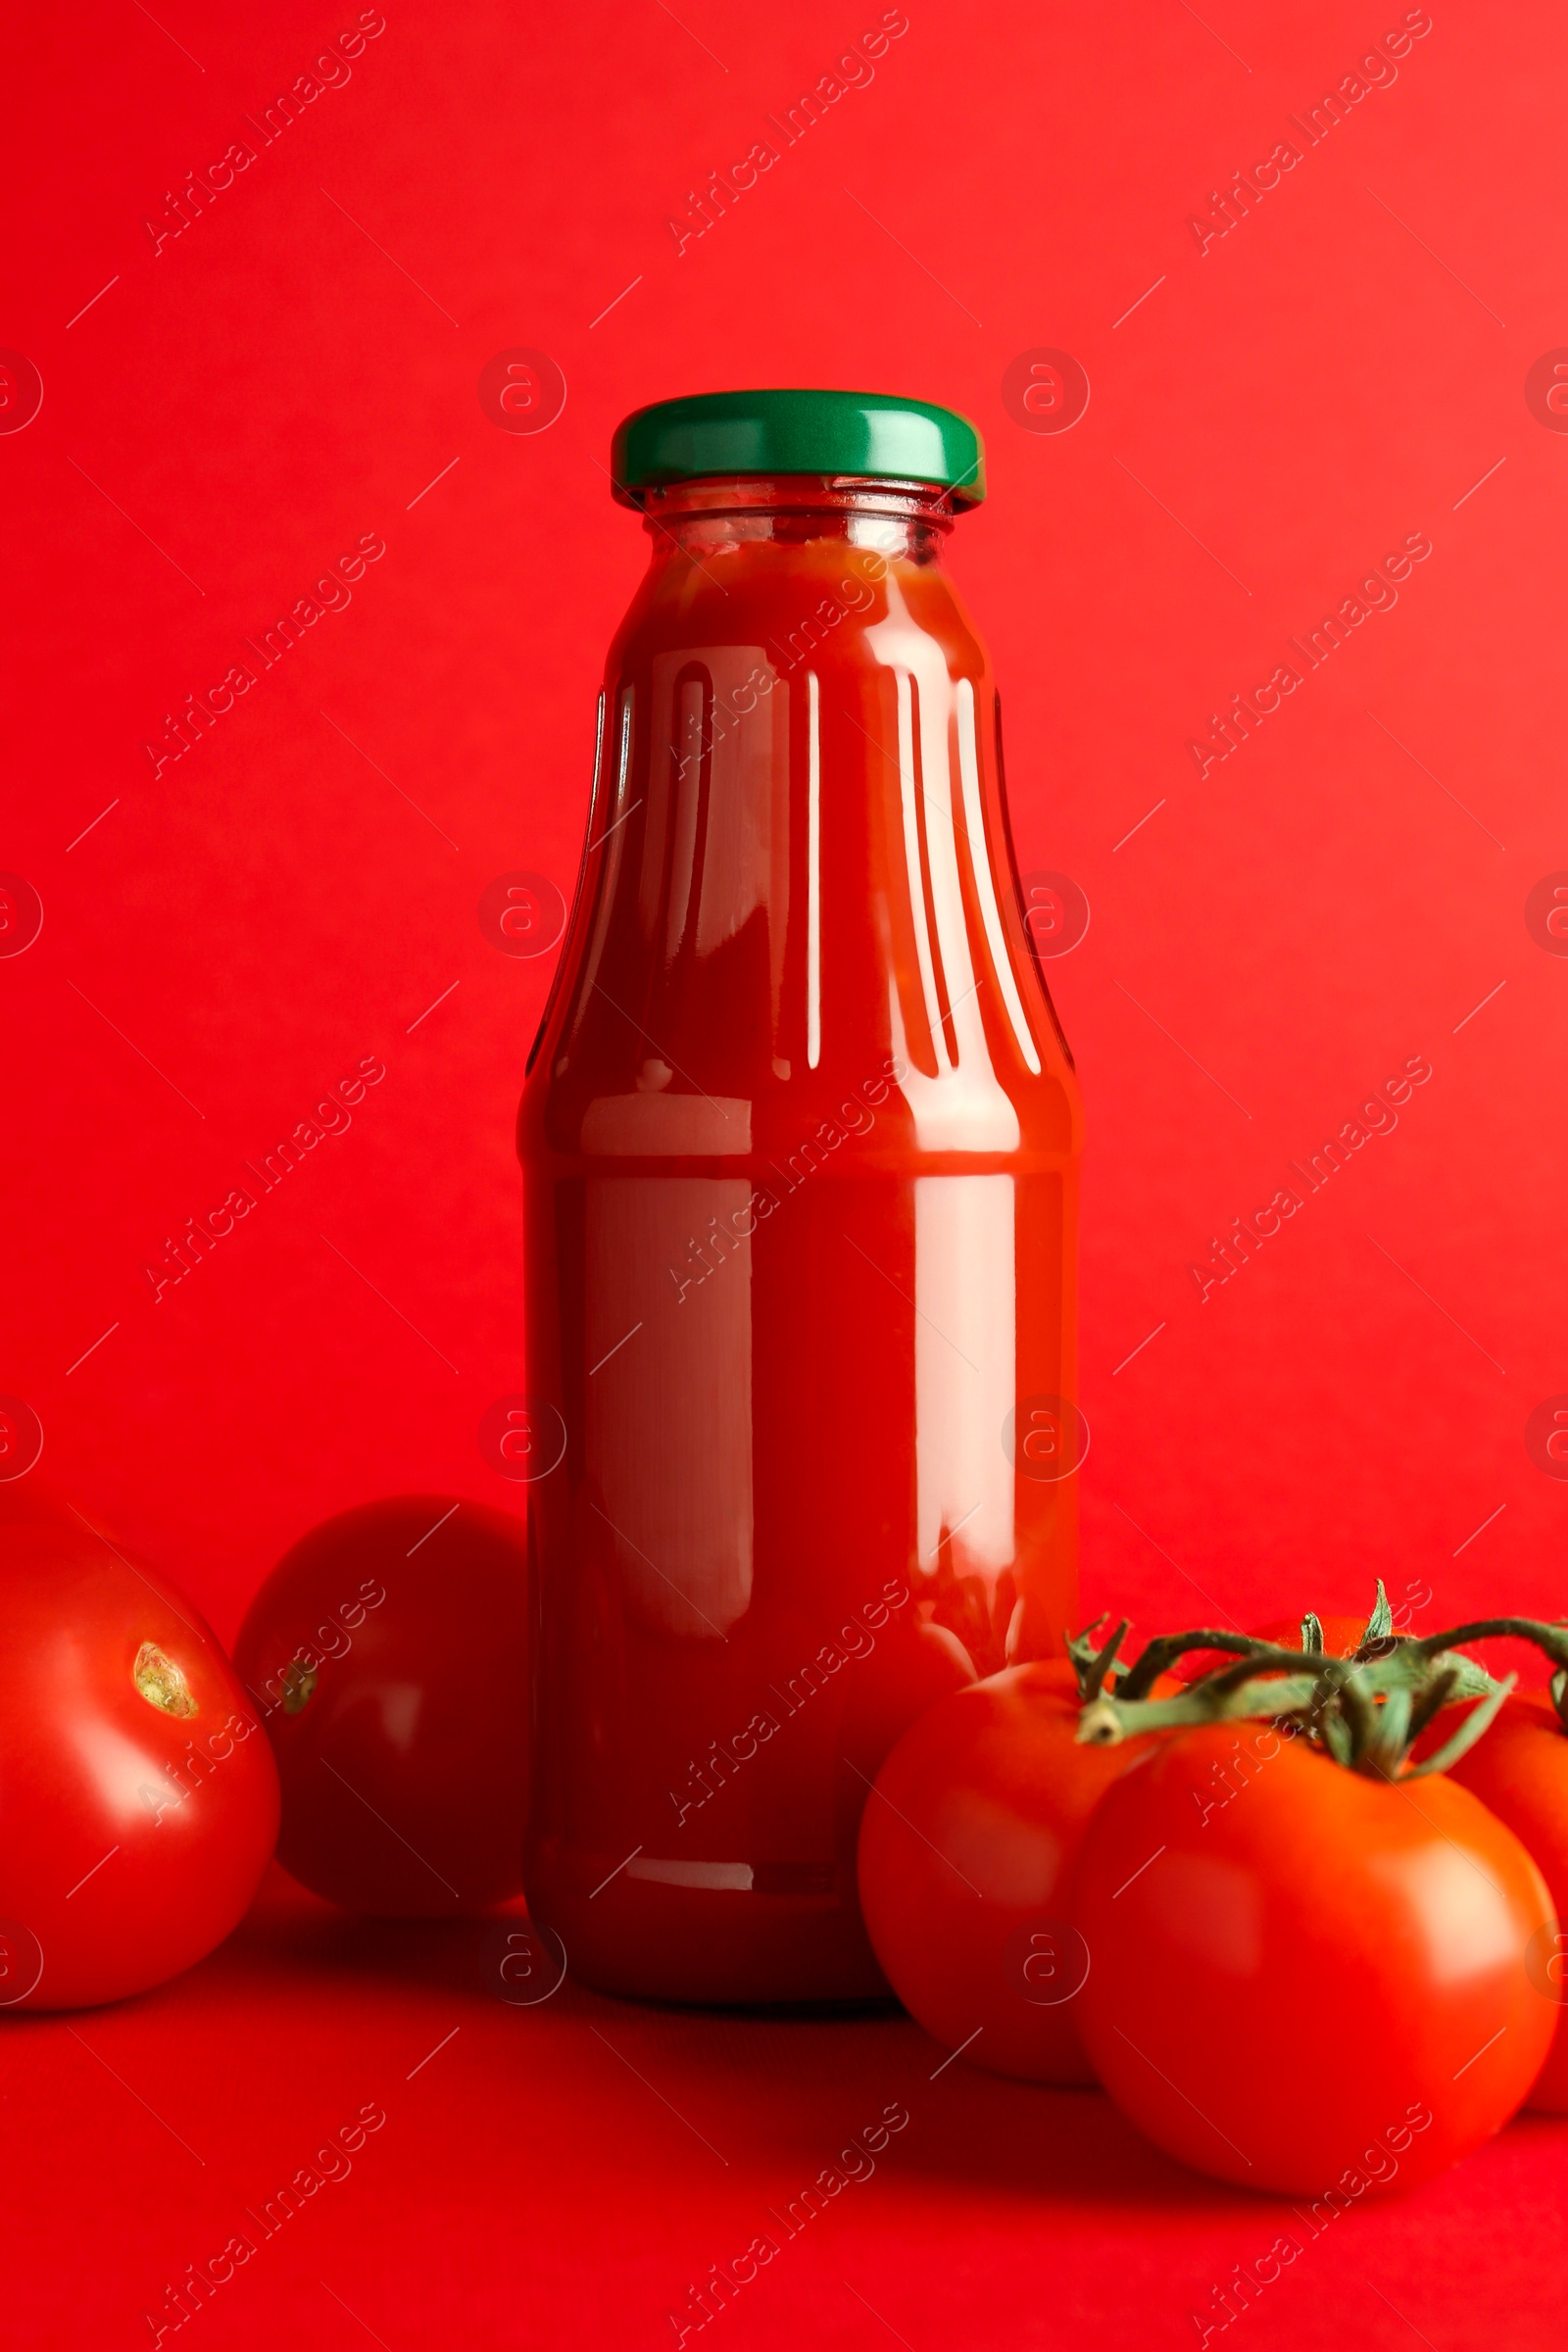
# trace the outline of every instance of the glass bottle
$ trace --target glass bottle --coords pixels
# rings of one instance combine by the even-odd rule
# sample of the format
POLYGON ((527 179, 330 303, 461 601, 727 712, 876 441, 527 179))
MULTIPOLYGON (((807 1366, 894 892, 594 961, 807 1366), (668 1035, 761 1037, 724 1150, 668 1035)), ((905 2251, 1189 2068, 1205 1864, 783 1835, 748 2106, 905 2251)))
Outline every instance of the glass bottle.
POLYGON ((525 1185, 535 1756, 525 1882, 533 1917, 558 1933, 580 1980, 615 1991, 709 2002, 847 1999, 884 1991, 855 1898, 857 1827, 878 1766, 906 1722, 973 1672, 1058 1649, 1076 1605, 1076 1191, 1082 1109, 1024 913, 1004 798, 998 699, 986 655, 940 561, 956 515, 984 496, 979 439, 961 418, 924 404, 831 392, 707 395, 637 413, 615 437, 615 494, 645 514, 651 564, 609 654, 583 869, 518 1117, 525 1185))

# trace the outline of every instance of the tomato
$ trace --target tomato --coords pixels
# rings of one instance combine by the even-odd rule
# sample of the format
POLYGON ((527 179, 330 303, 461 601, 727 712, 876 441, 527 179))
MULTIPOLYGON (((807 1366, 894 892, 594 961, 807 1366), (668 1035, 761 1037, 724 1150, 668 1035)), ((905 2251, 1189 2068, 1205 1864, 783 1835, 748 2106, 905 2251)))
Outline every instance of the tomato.
MULTIPOLYGON (((1488 1731, 1450 1769, 1448 1776, 1468 1788, 1524 1842, 1544 1876, 1557 1918, 1528 1958, 1532 1983, 1556 2019, 1556 2029, 1546 2058, 1526 2102, 1530 2107, 1556 2113, 1568 2113, 1568 2035, 1563 2027, 1561 2005, 1568 1996, 1568 1736, 1546 1695, 1533 1693, 1509 1698, 1488 1731)), ((1456 1707, 1439 1717, 1439 1729, 1446 1737, 1469 1710, 1456 1707)))
POLYGON ((1076 2028, 1083 1947, 1067 1919, 1064 1881, 1090 1814, 1103 1792, 1146 1750, 1147 1739, 1108 1748, 1075 1744, 1079 1705, 1075 1672, 1064 1659, 1010 1667, 938 1703, 906 1733, 881 1769, 861 1822, 858 1870, 862 1910, 877 1959, 906 2007, 937 2038, 991 2071, 1054 2083, 1088 2083, 1095 2079, 1076 2028))
POLYGON ((278 1858, 307 1887, 351 1909, 387 1916, 457 1915, 519 1894, 528 1782, 528 1693, 524 1529, 510 1515, 452 1495, 418 1494, 378 1500, 322 1522, 286 1552, 251 1604, 235 1645, 235 1661, 268 1727, 283 1787, 278 1858))
POLYGON ((6 1694, 0 1714, 0 2006, 54 2010, 106 2002, 161 1984, 208 1954, 243 1917, 270 1858, 278 1821, 278 1784, 270 1753, 239 1681, 215 1637, 186 1599, 64 1511, 10 1503, 0 1517, 0 1652, 6 1660, 6 1694))
POLYGON ((1119 2106, 1158 2145, 1201 2172, 1254 2188, 1343 2200, 1431 2177, 1493 2135, 1527 2095, 1551 2040, 1556 2011, 1531 1984, 1526 1954, 1552 1916, 1548 1891, 1523 1843, 1468 1789, 1438 1774, 1406 1787, 1348 1769, 1266 1725, 1216 1723, 1166 1738, 1108 1788, 1083 1838, 1070 1907, 1093 1963, 1076 2008, 1089 2057, 1119 2106))

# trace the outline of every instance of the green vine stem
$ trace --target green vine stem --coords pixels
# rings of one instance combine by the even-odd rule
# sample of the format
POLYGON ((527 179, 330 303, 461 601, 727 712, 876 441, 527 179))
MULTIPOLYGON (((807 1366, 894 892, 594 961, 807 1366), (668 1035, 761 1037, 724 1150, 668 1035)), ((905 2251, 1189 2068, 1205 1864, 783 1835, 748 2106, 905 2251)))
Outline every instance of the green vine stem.
MULTIPOLYGON (((1355 1671, 1348 1659, 1286 1649, 1251 1640, 1232 1665, 1217 1669, 1184 1690, 1162 1698, 1141 1699, 1131 1690, 1133 1675, 1118 1695, 1102 1693, 1079 1720, 1078 1739, 1083 1743, 1108 1745, 1145 1732, 1179 1729, 1211 1722, 1297 1714, 1312 1706, 1325 1686, 1342 1688, 1355 1671)), ((1139 1661, 1139 1673, 1152 1649, 1165 1649, 1165 1642, 1152 1642, 1139 1661)))
MULTIPOLYGON (((1125 1695, 1151 1653, 1147 1649, 1119 1696, 1101 1690, 1080 1716, 1078 1739, 1087 1744, 1111 1744, 1142 1733, 1250 1719, 1285 1723, 1339 1765, 1373 1777, 1400 1781, 1447 1769, 1484 1734, 1513 1688, 1515 1677, 1498 1684, 1474 1662, 1451 1654, 1456 1639, 1525 1630, 1526 1621, 1508 1620, 1415 1641, 1397 1638, 1377 1656, 1348 1658, 1253 1643, 1232 1666, 1216 1670, 1180 1693, 1153 1700, 1125 1695), (1444 1704, 1456 1695, 1479 1698, 1466 1720, 1434 1755, 1412 1764, 1409 1748, 1444 1704)), ((1544 1629, 1544 1646, 1568 1672, 1568 1630, 1544 1629)))
MULTIPOLYGON (((1152 1640, 1131 1669, 1123 1669, 1119 1694, 1124 1700, 1143 1701, 1159 1676, 1171 1669, 1183 1655, 1200 1648, 1222 1651, 1241 1658, 1250 1657, 1271 1646, 1257 1638, 1210 1628, 1201 1628, 1152 1640)), ((1353 1658, 1360 1663, 1387 1657, 1401 1639, 1395 1633, 1392 1612, 1381 1578, 1375 1585, 1375 1599, 1353 1658)), ((1307 1611, 1300 1621, 1300 1654, 1323 1655, 1323 1626, 1316 1612, 1307 1611)), ((1086 1698, 1099 1694, 1099 1684, 1093 1691, 1085 1691, 1086 1698)))
POLYGON ((1108 1620, 1104 1614, 1075 1637, 1066 1641, 1067 1653, 1077 1673, 1080 1696, 1087 1704, 1112 1684, 1123 1698, 1141 1699, 1164 1671, 1184 1654, 1193 1650, 1217 1649, 1247 1657, 1271 1646, 1252 1637, 1203 1628, 1158 1638, 1148 1644, 1131 1667, 1119 1658, 1120 1645, 1129 1630, 1129 1620, 1123 1618, 1099 1648, 1095 1641, 1108 1620))
POLYGON ((1200 1628, 1154 1639, 1146 1645, 1135 1664, 1127 1672, 1120 1690, 1124 1699, 1142 1701, 1160 1675, 1169 1671, 1184 1655, 1196 1650, 1219 1650, 1245 1660, 1269 1649, 1271 1645, 1252 1637, 1209 1628, 1200 1628))
POLYGON ((1522 1618, 1497 1618, 1472 1621, 1439 1635, 1424 1638, 1409 1644, 1414 1653, 1425 1657, 1435 1648, 1449 1649, 1462 1642, 1500 1638, 1514 1638, 1530 1642, 1542 1650, 1555 1670, 1547 1688, 1561 1726, 1568 1733, 1568 1624, 1554 1624, 1522 1618))

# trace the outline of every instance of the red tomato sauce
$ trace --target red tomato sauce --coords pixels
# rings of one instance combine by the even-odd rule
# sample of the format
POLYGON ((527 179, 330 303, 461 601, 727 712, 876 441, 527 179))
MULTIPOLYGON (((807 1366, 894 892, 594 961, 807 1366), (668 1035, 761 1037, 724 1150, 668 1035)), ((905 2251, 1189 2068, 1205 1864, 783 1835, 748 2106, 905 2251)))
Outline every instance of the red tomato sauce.
POLYGON ((1078 1089, 1024 920, 1003 798, 998 702, 986 654, 938 560, 952 517, 937 496, 874 482, 703 480, 649 496, 652 566, 610 653, 585 861, 556 986, 532 1057, 518 1127, 526 1177, 528 1395, 542 1474, 530 1488, 536 1727, 528 1898, 588 1983, 667 1997, 737 2001, 858 1996, 884 1989, 856 1905, 854 1845, 869 1779, 903 1727, 945 1689, 1000 1662, 1010 1624, 1016 1655, 1056 1651, 1075 1611, 1075 1475, 1085 1446, 1074 1365, 1078 1089))

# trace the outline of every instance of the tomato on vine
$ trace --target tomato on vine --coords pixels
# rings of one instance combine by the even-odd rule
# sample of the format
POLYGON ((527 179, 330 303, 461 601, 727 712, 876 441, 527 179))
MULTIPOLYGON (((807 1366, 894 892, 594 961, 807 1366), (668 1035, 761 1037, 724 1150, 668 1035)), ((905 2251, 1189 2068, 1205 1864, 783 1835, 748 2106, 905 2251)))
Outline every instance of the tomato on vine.
MULTIPOLYGON (((1568 1997, 1568 1676, 1559 1665, 1548 1691, 1516 1691, 1505 1700, 1491 1728, 1449 1768, 1452 1775, 1522 1839, 1544 1878, 1556 1916, 1526 1958, 1532 1981, 1544 2001, 1556 2013, 1550 2047, 1525 2103, 1534 2110, 1568 2114, 1568 2031, 1562 2022, 1568 1997)), ((1526 1620, 1498 1619, 1460 1629, 1460 1638, 1473 1642, 1506 1635, 1534 1641, 1555 1660, 1553 1638, 1564 1631, 1526 1620)), ((1435 1731, 1452 1734, 1461 1712, 1453 1707, 1440 1717, 1435 1731)))
MULTIPOLYGON (((1072 2084, 1095 2080, 1075 2023, 1084 1949, 1066 1915, 1065 1880, 1089 1817, 1105 1789, 1137 1760, 1148 1741, 1097 1749, 1075 1741, 1080 1708, 1113 1675, 1123 1625, 1098 1652, 1088 1635, 1072 1645, 1072 1657, 1011 1666, 939 1702, 910 1727, 884 1762, 861 1820, 858 1869, 862 1912, 879 1964, 906 2007, 935 2037, 984 2069, 1028 2080, 1072 2084)), ((1205 1642, 1227 1639, 1205 1632, 1191 1638, 1205 1642)), ((1174 1657, 1184 1637, 1163 1645, 1174 1657)))
POLYGON ((1525 2099, 1550 2044, 1557 2013, 1531 1980, 1529 1956, 1553 1922, 1549 1891, 1522 1840, 1442 1767, 1484 1734, 1507 1690, 1497 1685, 1436 1757, 1409 1762, 1411 1740, 1478 1669, 1450 1655, 1455 1635, 1423 1645, 1395 1642, 1381 1662, 1357 1662, 1280 1647, 1217 1672, 1173 1699, 1148 1703, 1104 1695, 1086 1711, 1080 1735, 1091 1741, 1164 1733, 1107 1790, 1087 1827, 1074 1877, 1071 1911, 1092 1962, 1077 2013, 1090 2060, 1119 2105, 1156 2144, 1201 2172, 1255 2188, 1310 2195, 1352 2194, 1428 2178, 1491 2137, 1525 2099))

